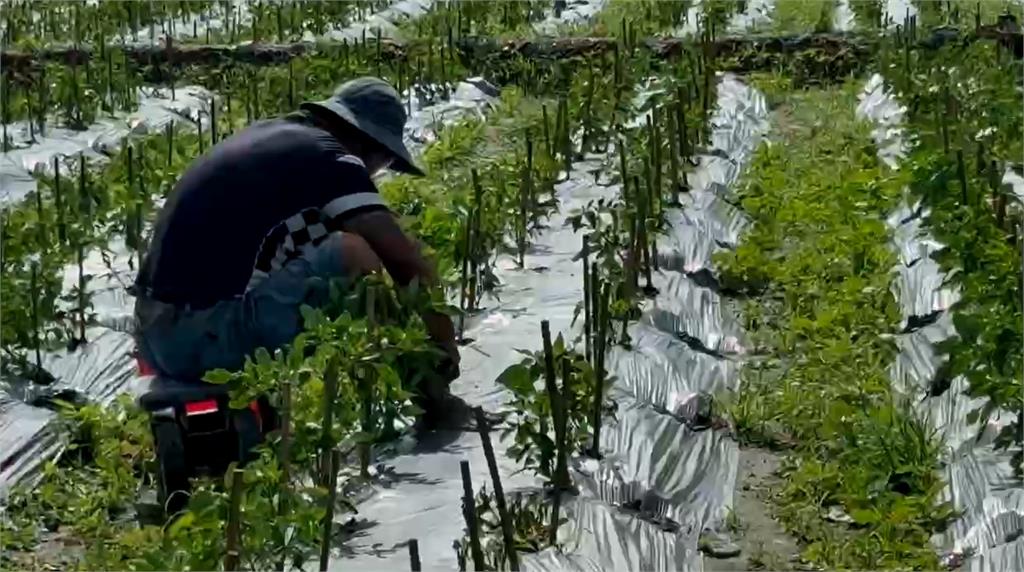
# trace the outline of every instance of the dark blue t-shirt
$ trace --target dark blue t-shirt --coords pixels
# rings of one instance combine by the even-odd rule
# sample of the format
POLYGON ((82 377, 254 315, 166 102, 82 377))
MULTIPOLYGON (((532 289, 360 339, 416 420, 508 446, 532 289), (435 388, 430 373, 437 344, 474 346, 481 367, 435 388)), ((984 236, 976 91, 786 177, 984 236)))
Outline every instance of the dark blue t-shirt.
POLYGON ((361 160, 346 152, 334 136, 311 121, 308 115, 298 114, 258 122, 213 147, 186 170, 171 193, 158 218, 148 254, 144 258, 136 284, 136 294, 168 303, 205 306, 243 294, 252 279, 273 271, 340 228, 342 221, 358 212, 386 208, 361 160))

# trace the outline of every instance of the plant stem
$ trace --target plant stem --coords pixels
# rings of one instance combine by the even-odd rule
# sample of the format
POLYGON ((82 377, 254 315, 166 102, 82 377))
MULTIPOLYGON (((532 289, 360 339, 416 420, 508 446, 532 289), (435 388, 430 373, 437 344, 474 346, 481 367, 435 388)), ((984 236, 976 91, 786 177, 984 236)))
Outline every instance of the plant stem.
POLYGON ((518 554, 515 547, 515 539, 511 516, 507 506, 506 499, 501 481, 491 440, 489 435, 490 427, 482 409, 476 408, 475 415, 477 426, 492 482, 495 499, 501 524, 506 556, 511 571, 519 571, 518 554))
POLYGON ((470 547, 475 570, 480 571, 485 569, 485 565, 484 556, 481 547, 474 494, 470 471, 470 466, 468 461, 461 461, 460 466, 463 488, 463 515, 466 523, 470 538, 470 547))
POLYGON ((337 476, 341 466, 341 453, 336 449, 332 449, 330 459, 330 477, 327 485, 328 493, 325 509, 325 513, 322 525, 322 532, 319 568, 320 572, 327 572, 330 556, 330 543, 333 529, 334 511, 337 495, 337 476))
POLYGON ((244 480, 244 471, 235 467, 231 474, 231 487, 229 501, 229 509, 227 527, 226 552, 224 562, 224 571, 237 571, 239 565, 241 549, 241 532, 240 509, 244 480))

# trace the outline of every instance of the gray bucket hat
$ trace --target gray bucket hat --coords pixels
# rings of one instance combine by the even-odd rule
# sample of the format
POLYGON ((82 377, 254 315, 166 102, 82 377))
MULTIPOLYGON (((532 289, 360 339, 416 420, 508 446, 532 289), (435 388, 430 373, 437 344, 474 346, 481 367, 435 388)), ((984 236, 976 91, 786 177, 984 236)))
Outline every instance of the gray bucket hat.
POLYGON ((393 170, 420 176, 425 174, 413 161, 411 155, 403 141, 403 131, 407 118, 404 106, 396 90, 383 80, 373 77, 361 77, 346 82, 339 86, 330 98, 322 101, 302 103, 301 108, 322 110, 330 112, 358 129, 394 153, 395 160, 391 166, 393 170))

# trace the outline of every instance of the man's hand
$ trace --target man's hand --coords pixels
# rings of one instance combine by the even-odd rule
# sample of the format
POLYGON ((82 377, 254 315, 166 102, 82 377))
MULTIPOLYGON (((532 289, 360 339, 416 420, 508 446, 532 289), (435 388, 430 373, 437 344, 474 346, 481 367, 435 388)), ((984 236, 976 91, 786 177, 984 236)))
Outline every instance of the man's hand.
MULTIPOLYGON (((391 212, 383 210, 375 210, 353 216, 341 225, 343 231, 359 235, 366 241, 377 255, 392 278, 400 286, 405 287, 417 277, 425 286, 435 286, 438 281, 433 267, 422 255, 418 244, 406 235, 391 212)), ((449 316, 436 312, 426 312, 422 317, 427 330, 432 339, 447 353, 456 367, 461 362, 455 338, 455 329, 449 316)))

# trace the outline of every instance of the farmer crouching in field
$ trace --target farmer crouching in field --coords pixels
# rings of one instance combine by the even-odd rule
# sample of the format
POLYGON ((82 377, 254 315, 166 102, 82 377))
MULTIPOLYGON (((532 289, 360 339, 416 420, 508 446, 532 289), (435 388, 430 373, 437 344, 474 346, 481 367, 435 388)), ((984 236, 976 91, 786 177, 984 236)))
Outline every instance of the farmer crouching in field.
MULTIPOLYGON (((300 111, 275 119, 260 121, 215 145, 184 172, 159 215, 151 245, 132 291, 136 299, 137 342, 142 358, 161 374, 180 379, 199 379, 211 368, 239 369, 256 348, 276 349, 290 342, 302 330, 301 304, 316 306, 327 303, 329 278, 353 278, 385 268, 397 285, 406 286, 415 278, 426 284, 435 283, 434 269, 421 255, 417 244, 404 233, 378 193, 371 177, 385 169, 421 176, 401 138, 407 117, 397 92, 377 78, 359 78, 341 85, 330 100, 303 104, 300 111)), ((466 411, 465 404, 450 395, 446 385, 458 375, 459 354, 451 320, 441 313, 423 315, 429 334, 448 355, 447 380, 423 393, 426 424, 441 428, 446 422, 461 423, 466 411)))

